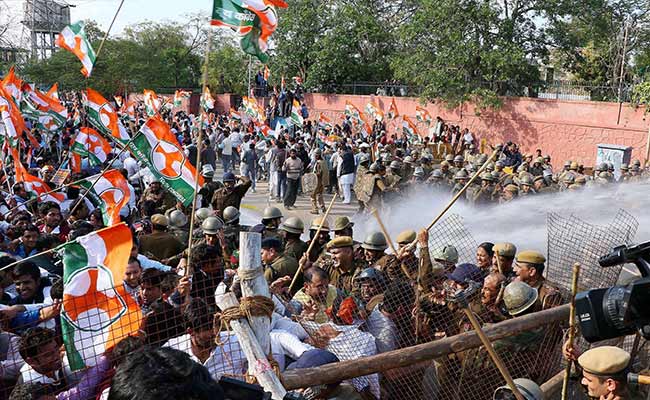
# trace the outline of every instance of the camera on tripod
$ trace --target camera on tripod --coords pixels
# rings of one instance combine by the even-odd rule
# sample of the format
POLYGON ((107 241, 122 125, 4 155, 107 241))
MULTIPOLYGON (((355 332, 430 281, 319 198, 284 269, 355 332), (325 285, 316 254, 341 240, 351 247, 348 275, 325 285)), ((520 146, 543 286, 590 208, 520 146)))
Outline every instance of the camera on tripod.
POLYGON ((627 285, 619 285, 606 288, 594 289, 576 294, 575 306, 582 334, 589 343, 635 333, 637 329, 644 338, 650 339, 650 241, 632 247, 624 246, 618 246, 606 255, 599 258, 600 267, 610 267, 627 263, 632 263, 636 265, 641 274, 642 278, 627 285))

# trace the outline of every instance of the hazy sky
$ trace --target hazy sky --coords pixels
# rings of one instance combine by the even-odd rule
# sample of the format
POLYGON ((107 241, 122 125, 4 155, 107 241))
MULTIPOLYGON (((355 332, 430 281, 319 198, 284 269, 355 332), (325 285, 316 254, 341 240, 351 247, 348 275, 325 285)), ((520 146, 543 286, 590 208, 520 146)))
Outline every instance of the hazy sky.
MULTIPOLYGON (((124 4, 111 31, 111 35, 121 33, 125 26, 146 20, 160 21, 165 20, 184 20, 187 14, 203 13, 207 16, 212 6, 212 0, 125 0, 124 4)), ((107 29, 120 2, 119 0, 69 0, 77 6, 71 9, 71 18, 72 22, 80 20, 91 19, 98 22, 102 30, 107 29)))

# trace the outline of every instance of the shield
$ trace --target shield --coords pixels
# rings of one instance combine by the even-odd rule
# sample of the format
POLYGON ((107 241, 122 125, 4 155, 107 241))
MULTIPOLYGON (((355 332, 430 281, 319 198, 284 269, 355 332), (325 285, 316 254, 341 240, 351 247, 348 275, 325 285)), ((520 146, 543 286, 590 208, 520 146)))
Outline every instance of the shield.
POLYGON ((369 202, 374 188, 374 183, 375 179, 373 173, 365 172, 367 173, 358 174, 355 181, 354 187, 356 198, 362 202, 365 203, 369 202))
POLYGON ((303 192, 307 193, 311 193, 312 192, 317 188, 318 184, 318 178, 316 174, 314 173, 305 173, 302 178, 302 184, 303 192))

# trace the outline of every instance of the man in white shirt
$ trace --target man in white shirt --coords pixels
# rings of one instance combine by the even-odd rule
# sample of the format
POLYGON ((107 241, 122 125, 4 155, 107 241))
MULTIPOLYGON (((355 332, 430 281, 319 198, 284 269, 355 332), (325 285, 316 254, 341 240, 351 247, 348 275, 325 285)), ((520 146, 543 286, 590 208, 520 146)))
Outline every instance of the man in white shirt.
POLYGON ((229 133, 225 131, 224 137, 220 145, 222 158, 222 165, 225 173, 232 171, 232 163, 233 145, 232 140, 229 133))

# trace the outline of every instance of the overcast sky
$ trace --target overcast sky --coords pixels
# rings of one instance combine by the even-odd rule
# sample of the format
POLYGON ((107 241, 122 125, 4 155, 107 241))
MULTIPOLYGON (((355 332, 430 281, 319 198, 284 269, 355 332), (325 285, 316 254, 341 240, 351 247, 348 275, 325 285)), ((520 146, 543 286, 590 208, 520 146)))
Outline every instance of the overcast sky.
MULTIPOLYGON (((125 0, 124 4, 111 31, 111 35, 121 33, 125 26, 148 20, 160 21, 165 20, 186 20, 185 16, 189 14, 203 13, 207 16, 212 6, 212 0, 125 0)), ((119 0, 73 0, 69 2, 76 5, 71 11, 71 22, 89 19, 97 21, 104 32, 108 27, 119 4, 119 0)))

